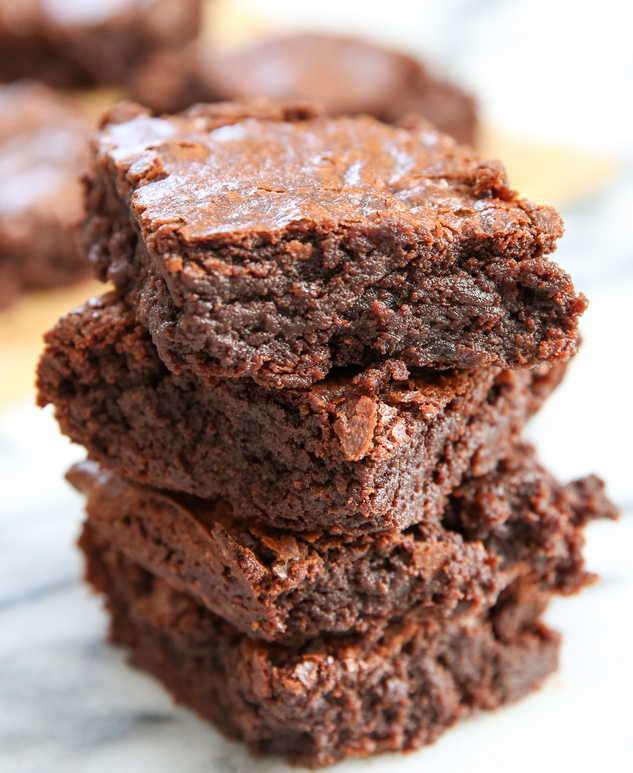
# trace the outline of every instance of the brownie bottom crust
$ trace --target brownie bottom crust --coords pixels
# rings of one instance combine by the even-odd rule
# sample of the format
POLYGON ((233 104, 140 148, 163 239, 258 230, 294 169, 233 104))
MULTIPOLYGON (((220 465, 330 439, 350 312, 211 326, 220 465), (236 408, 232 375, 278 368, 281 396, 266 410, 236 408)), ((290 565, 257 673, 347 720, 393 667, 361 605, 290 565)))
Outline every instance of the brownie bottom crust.
POLYGON ((371 642, 360 637, 320 637, 299 650, 253 641, 194 601, 136 565, 95 533, 85 532, 81 544, 87 558, 87 578, 104 595, 111 615, 110 640, 129 647, 132 663, 157 677, 177 701, 190 707, 230 737, 246 741, 252 754, 281 754, 295 764, 316 768, 350 757, 363 757, 382 752, 414 749, 434 741, 446 728, 479 709, 494 709, 533 690, 556 668, 559 637, 539 621, 548 597, 528 585, 514 585, 489 612, 442 622, 409 615, 391 624, 378 641, 371 642))

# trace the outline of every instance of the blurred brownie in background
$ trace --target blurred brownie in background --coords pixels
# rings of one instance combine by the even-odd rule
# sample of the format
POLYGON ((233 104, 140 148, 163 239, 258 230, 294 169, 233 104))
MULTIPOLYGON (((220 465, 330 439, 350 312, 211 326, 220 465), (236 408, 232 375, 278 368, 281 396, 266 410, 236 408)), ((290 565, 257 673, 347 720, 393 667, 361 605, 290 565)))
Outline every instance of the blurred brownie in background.
POLYGON ((70 102, 46 86, 33 81, 22 81, 0 87, 0 306, 9 305, 21 290, 63 285, 82 279, 87 273, 87 263, 78 234, 78 225, 83 213, 82 192, 79 178, 87 164, 87 123, 70 102))
POLYGON ((124 85, 132 72, 147 56, 161 50, 178 49, 193 40, 199 32, 202 0, 60 0, 0 0, 0 80, 11 80, 27 77, 39 78, 57 87, 104 85, 124 85))
POLYGON ((194 102, 258 98, 263 97, 281 102, 303 100, 319 102, 331 116, 345 114, 369 114, 389 123, 395 123, 410 112, 421 114, 437 127, 463 143, 473 144, 476 127, 476 112, 474 99, 447 81, 430 74, 421 63, 401 53, 361 40, 330 35, 301 34, 267 39, 228 55, 216 56, 208 47, 191 47, 184 53, 162 52, 148 60, 132 79, 132 96, 157 112, 174 112, 185 108, 194 102))

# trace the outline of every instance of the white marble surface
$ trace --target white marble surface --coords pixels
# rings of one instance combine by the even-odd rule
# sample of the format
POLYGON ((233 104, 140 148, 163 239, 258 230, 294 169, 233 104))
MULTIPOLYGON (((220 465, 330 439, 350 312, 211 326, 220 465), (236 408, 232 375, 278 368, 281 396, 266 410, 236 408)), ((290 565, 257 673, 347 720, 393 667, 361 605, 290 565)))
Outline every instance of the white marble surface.
MULTIPOLYGON (((450 731, 434 746, 409 755, 391 755, 339 765, 339 771, 454 773, 560 771, 617 773, 633 770, 633 672, 631 655, 633 638, 633 413, 632 389, 633 245, 629 231, 633 206, 633 168, 630 164, 605 192, 564 214, 568 229, 558 256, 592 300, 583 322, 584 345, 563 384, 528 430, 549 467, 564 479, 595 471, 603 476, 624 512, 621 522, 592 524, 587 549, 588 566, 602 575, 602 582, 574 598, 554 602, 547 620, 565 635, 561 669, 542 689, 519 704, 466 722, 450 731)), ((60 436, 50 414, 23 402, 0 411, 0 772, 5 773, 209 773, 268 773, 287 769, 279 760, 251 761, 240 744, 228 742, 189 712, 174 707, 159 685, 125 665, 124 654, 101 643, 107 622, 98 602, 80 583, 81 565, 74 543, 81 521, 81 500, 62 480, 63 471, 83 453, 60 436)), ((457 39, 463 43, 456 67, 468 72, 490 112, 510 126, 516 124, 553 139, 575 130, 575 144, 589 142, 598 122, 593 112, 584 127, 578 127, 579 85, 565 115, 556 110, 549 126, 535 127, 532 114, 521 123, 520 106, 502 98, 510 73, 495 76, 491 58, 519 45, 529 54, 530 36, 547 41, 555 29, 564 39, 563 53, 574 48, 564 35, 563 0, 534 1, 531 13, 541 14, 543 26, 526 26, 526 36, 517 35, 529 16, 526 1, 458 0, 442 3, 419 0, 414 24, 398 30, 368 9, 365 31, 415 47, 418 38, 441 59, 457 39), (466 21, 445 31, 450 14, 466 21)), ((586 51, 609 51, 623 33, 612 14, 618 0, 598 4, 578 3, 572 31, 584 30, 586 51), (588 29, 596 7, 612 21, 610 34, 600 38, 600 25, 588 29)), ((632 82, 631 46, 597 57, 618 75, 603 89, 613 96, 600 120, 610 128, 610 146, 631 157, 630 129, 615 123, 623 105, 613 104, 614 88, 632 82)), ((326 25, 337 14, 339 24, 348 28, 360 17, 338 1, 300 4, 276 0, 266 5, 291 27, 319 12, 326 25)), ((517 58, 513 77, 528 88, 531 100, 549 100, 560 84, 548 82, 543 69, 554 54, 547 48, 537 71, 542 80, 535 86, 517 58)), ((585 56, 577 56, 578 80, 589 70, 585 56)), ((413 7, 409 0, 393 1, 400 14, 413 7)), ((564 87, 570 77, 566 67, 560 76, 564 87)), ((261 9, 262 1, 242 0, 261 9)))

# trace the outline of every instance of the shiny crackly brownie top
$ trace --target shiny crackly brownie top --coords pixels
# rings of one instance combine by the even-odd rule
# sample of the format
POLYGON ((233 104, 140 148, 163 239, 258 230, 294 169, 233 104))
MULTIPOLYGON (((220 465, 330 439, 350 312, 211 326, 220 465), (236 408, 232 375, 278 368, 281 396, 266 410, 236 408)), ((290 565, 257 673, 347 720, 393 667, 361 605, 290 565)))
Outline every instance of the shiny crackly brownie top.
POLYGON ((518 256, 550 252, 563 227, 555 209, 536 206, 518 197, 510 188, 500 163, 480 160, 468 147, 460 146, 419 118, 403 128, 392 127, 367 116, 326 118, 308 105, 283 108, 263 103, 247 105, 224 103, 196 107, 175 116, 155 118, 137 105, 122 105, 108 113, 94 139, 95 167, 106 166, 106 175, 117 180, 117 190, 129 203, 146 240, 157 232, 164 251, 171 243, 212 242, 218 244, 263 239, 272 243, 292 232, 326 234, 336 229, 401 243, 453 246, 456 242, 481 243, 487 251, 518 256))

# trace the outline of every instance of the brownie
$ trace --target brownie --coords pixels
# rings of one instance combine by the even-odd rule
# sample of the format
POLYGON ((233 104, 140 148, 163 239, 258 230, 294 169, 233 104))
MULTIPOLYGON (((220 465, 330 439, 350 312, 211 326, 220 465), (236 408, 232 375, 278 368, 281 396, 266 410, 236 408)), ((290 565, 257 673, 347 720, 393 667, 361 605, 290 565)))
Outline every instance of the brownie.
POLYGON ((223 501, 198 500, 137 485, 88 461, 77 465, 67 474, 71 484, 87 495, 87 526, 148 571, 166 580, 170 586, 190 596, 249 636, 294 646, 322 634, 355 632, 374 636, 396 617, 419 605, 433 616, 448 617, 492 607, 501 592, 519 578, 530 577, 530 583, 545 590, 572 594, 589 579, 582 567, 582 527, 589 518, 613 516, 613 508, 603 495, 601 482, 592 477, 561 487, 538 465, 530 448, 520 446, 490 474, 464 483, 452 494, 443 519, 452 526, 418 527, 353 538, 320 533, 294 534, 244 521, 223 501))
POLYGON ((587 301, 575 293, 569 276, 546 257, 563 231, 557 212, 521 199, 510 189, 500 163, 484 161, 420 119, 406 128, 396 128, 366 116, 332 119, 318 116, 310 107, 220 103, 196 106, 177 116, 156 118, 135 104, 113 108, 94 137, 84 239, 99 278, 110 279, 131 298, 167 366, 176 373, 186 369, 207 378, 248 376, 268 386, 302 386, 322 379, 333 366, 371 366, 395 357, 411 367, 461 368, 489 365, 515 369, 566 360, 577 348, 577 321, 587 301))
POLYGON ((446 497, 464 476, 486 473, 511 446, 525 422, 562 378, 565 363, 515 372, 492 367, 462 371, 409 370, 396 360, 379 369, 333 369, 324 380, 309 387, 269 390, 248 379, 216 379, 212 384, 190 374, 174 375, 161 361, 149 335, 125 303, 110 294, 70 313, 46 336, 47 346, 39 366, 39 405, 53 403, 63 432, 87 448, 92 459, 141 483, 203 497, 225 497, 244 516, 288 529, 359 533, 440 520, 446 497))
POLYGON ((158 113, 173 112, 187 108, 195 101, 208 101, 263 98, 284 102, 306 100, 320 103, 329 115, 368 114, 388 123, 396 123, 408 113, 420 113, 439 129, 463 143, 474 144, 477 111, 473 98, 445 80, 433 75, 418 61, 402 53, 356 38, 312 33, 270 37, 229 54, 219 55, 208 45, 194 46, 182 56, 171 52, 160 52, 138 70, 132 83, 132 93, 136 99, 158 113))
POLYGON ((129 80, 135 68, 141 66, 147 57, 163 50, 177 50, 193 39, 200 30, 201 0, 31 0, 0 0, 0 80, 12 80, 27 77, 37 78, 57 87, 82 87, 98 85, 123 85, 129 80))
POLYGON ((74 107, 63 97, 47 87, 32 81, 23 81, 0 87, 0 306, 10 304, 22 289, 37 289, 68 284, 85 277, 88 272, 88 262, 79 237, 79 224, 83 215, 83 197, 79 177, 87 165, 87 125, 74 107))
POLYGON ((213 722, 228 736, 245 740, 254 754, 282 754, 295 763, 316 768, 349 757, 362 757, 381 752, 412 749, 433 742, 444 729, 479 709, 493 709, 536 688, 556 666, 559 637, 540 622, 539 613, 547 599, 529 586, 512 587, 492 610, 451 620, 426 619, 423 614, 405 616, 388 627, 377 642, 357 637, 319 637, 302 648, 291 649, 278 645, 253 641, 185 595, 172 590, 164 581, 148 574, 89 530, 82 537, 89 581, 104 594, 112 617, 110 639, 130 648, 132 663, 156 676, 177 700, 213 722))

